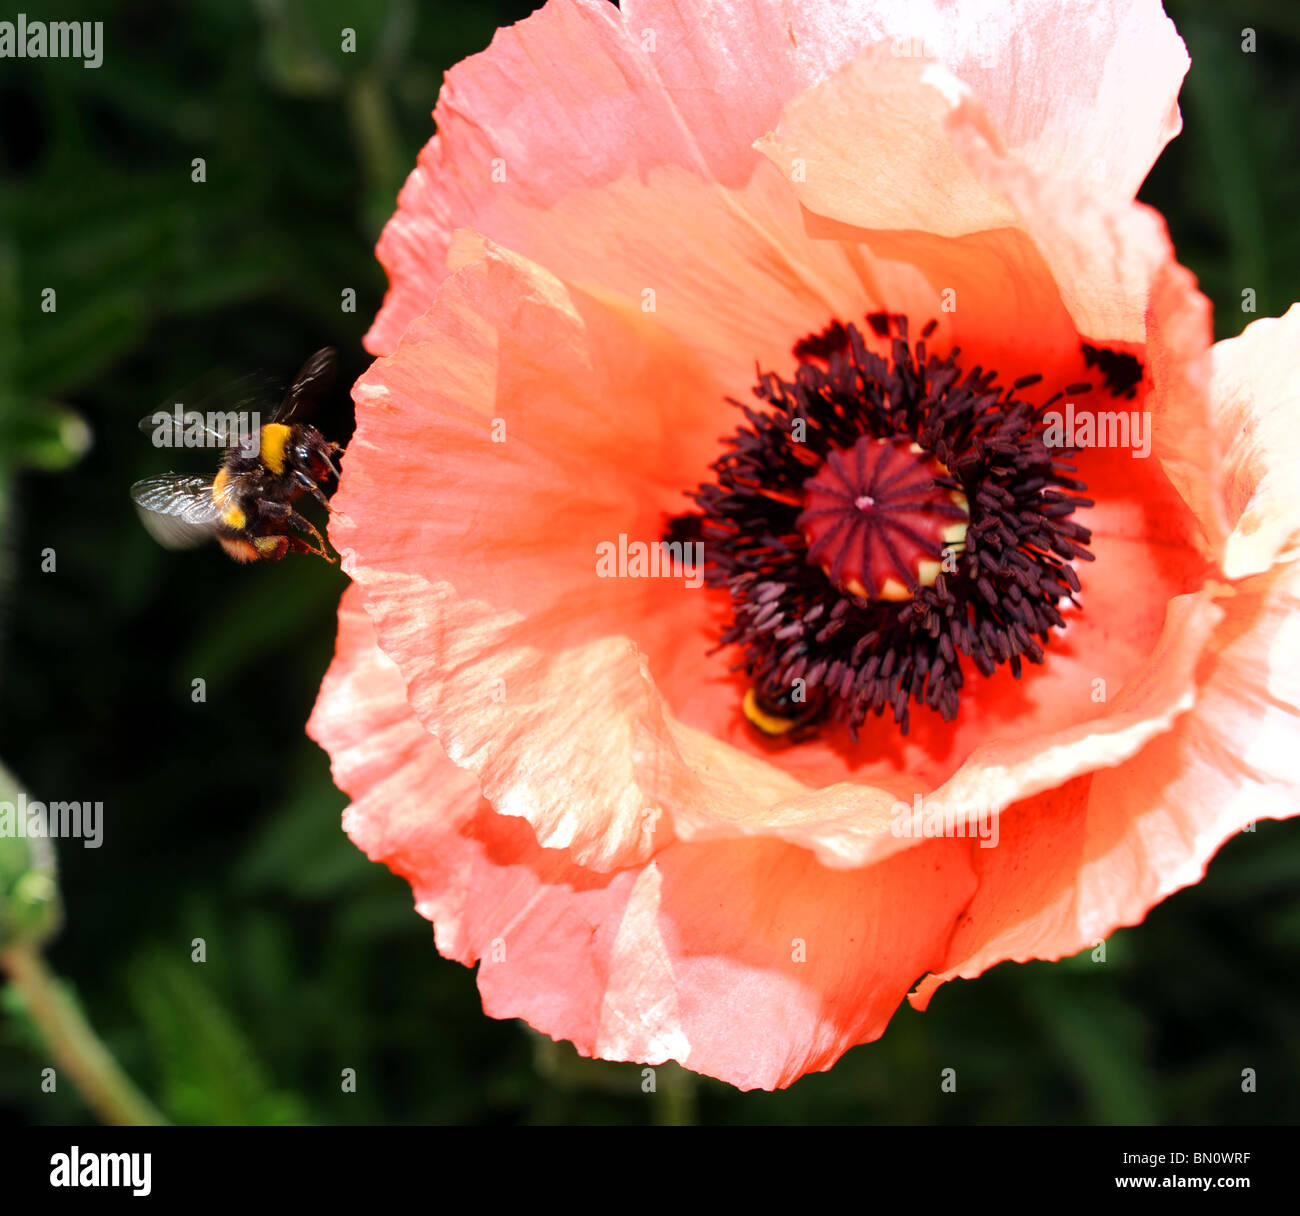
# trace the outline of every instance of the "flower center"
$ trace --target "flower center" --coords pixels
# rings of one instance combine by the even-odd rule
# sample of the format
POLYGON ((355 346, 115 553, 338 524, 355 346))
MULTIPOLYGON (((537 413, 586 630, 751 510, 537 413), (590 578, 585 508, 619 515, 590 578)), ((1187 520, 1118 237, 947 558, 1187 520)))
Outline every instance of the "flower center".
POLYGON ((965 536, 970 513, 965 495, 957 488, 946 468, 915 442, 861 436, 849 452, 832 446, 821 468, 804 483, 804 509, 795 522, 808 546, 807 561, 820 567, 837 587, 858 598, 900 601, 911 599, 921 587, 933 586, 941 570, 946 548, 951 561, 965 536))
MULTIPOLYGON (((954 719, 970 666, 986 677, 1004 663, 1019 677, 1023 660, 1041 664, 1052 630, 1065 624, 1060 607, 1081 592, 1073 562, 1091 560, 1089 531, 1069 518, 1076 508, 1091 505, 1074 473, 1072 449, 1048 446, 1044 415, 1063 395, 1091 392, 1091 383, 1071 384, 1041 402, 1025 396, 1043 377, 1028 375, 1004 387, 993 370, 964 366, 959 347, 941 357, 926 350, 937 323, 928 323, 913 344, 905 317, 878 312, 866 319, 889 353, 873 351, 857 327, 837 321, 794 347, 799 367, 791 381, 763 372, 754 393, 764 406, 740 405, 745 416, 712 466, 716 479, 690 492, 699 510, 674 519, 669 532, 703 540, 707 582, 728 592, 733 612, 718 647, 736 646, 751 686, 740 707, 756 730, 791 741, 804 737, 830 716, 846 724, 854 740, 867 715, 889 712, 905 734, 914 703, 954 719)), ((1104 351, 1110 392, 1134 392, 1143 368, 1104 351)))

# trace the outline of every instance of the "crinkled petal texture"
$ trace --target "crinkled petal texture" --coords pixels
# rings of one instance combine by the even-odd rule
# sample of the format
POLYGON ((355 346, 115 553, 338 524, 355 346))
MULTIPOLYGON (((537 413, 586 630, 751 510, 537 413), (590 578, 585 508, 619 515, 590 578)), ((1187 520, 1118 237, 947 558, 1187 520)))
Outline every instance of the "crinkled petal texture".
POLYGON ((365 852, 409 878, 444 954, 479 966, 484 1005, 607 1058, 679 1062, 744 1087, 784 1085, 880 1033, 906 990, 922 1005, 937 984, 1007 959, 1056 958, 1086 946, 1199 876, 1218 845, 1249 818, 1294 814, 1298 792, 1283 760, 1298 741, 1294 565, 1300 532, 1288 414, 1295 401, 1295 312, 1210 351, 1208 305, 1175 259, 1161 219, 1132 196, 1179 120, 1175 99, 1187 54, 1155 2, 850 3, 554 0, 448 75, 431 140, 379 245, 393 285, 367 342, 381 357, 356 387, 357 419, 330 527, 355 583, 343 606, 338 653, 311 724, 353 801, 345 827, 365 852), (786 374, 801 336, 880 308, 939 323, 930 343, 1013 378, 1042 372, 1044 394, 1086 377, 1083 342, 1136 355, 1145 370, 1134 407, 1148 422, 1149 459, 1103 447, 1080 452, 1096 561, 1079 569, 1084 592, 1040 669, 970 678, 955 722, 918 713, 909 736, 873 727, 856 747, 837 737, 782 748, 756 739, 738 710, 744 683, 713 647, 728 606, 680 570, 630 578, 717 454, 759 366, 786 374), (918 797, 945 812, 948 838, 900 834, 897 809, 918 797))
POLYGON ((809 1070, 826 1069, 849 1047, 880 1032, 916 977, 944 960, 953 923, 975 888, 968 855, 961 840, 933 840, 876 866, 827 872, 806 849, 769 838, 670 843, 645 865, 602 874, 576 864, 569 850, 542 847, 528 825, 495 812, 473 774, 453 763, 411 710, 400 670, 377 646, 360 587, 352 587, 341 606, 338 657, 325 682, 310 730, 331 753, 337 782, 356 799, 345 815, 345 828, 366 854, 411 880, 418 910, 434 922, 439 950, 468 965, 479 962, 479 986, 489 1015, 524 1018, 542 1032, 572 1041, 583 1054, 655 1064, 670 1059, 745 1088, 785 1086, 809 1070))

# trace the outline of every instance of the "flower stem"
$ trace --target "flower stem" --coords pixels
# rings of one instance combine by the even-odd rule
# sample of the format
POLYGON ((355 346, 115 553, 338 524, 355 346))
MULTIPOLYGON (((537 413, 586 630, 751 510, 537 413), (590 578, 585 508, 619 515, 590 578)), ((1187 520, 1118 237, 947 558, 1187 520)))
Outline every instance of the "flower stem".
POLYGON ((656 1124, 663 1126, 693 1126, 697 1124, 696 1075, 674 1064, 670 1064, 659 1072, 661 1078, 660 1095, 663 1103, 657 1108, 656 1124))
POLYGON ((137 1090, 60 985, 35 948, 20 942, 0 952, 0 965, 21 994, 29 1017, 39 1030, 59 1067, 67 1071, 87 1105, 104 1122, 111 1125, 159 1125, 167 1122, 151 1103, 137 1090))

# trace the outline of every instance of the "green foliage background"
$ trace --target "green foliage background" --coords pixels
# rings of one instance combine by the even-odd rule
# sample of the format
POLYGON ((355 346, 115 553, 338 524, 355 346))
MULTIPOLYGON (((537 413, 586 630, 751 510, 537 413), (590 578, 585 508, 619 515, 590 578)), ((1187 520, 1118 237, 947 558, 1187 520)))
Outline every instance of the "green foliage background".
MULTIPOLYGON (((331 652, 341 575, 315 561, 237 570, 216 550, 165 554, 138 527, 125 489, 159 466, 133 423, 201 371, 293 370, 310 349, 337 343, 350 381, 368 362, 359 342, 386 286, 372 245, 425 138, 441 74, 529 4, 272 0, 21 4, 28 17, 105 21, 105 65, 0 60, 0 755, 33 797, 104 800, 108 817, 103 848, 58 847, 66 924, 47 954, 115 1055, 171 1119, 181 1122, 1042 1122, 1294 1123, 1299 1085, 1300 829, 1267 822, 1225 846, 1205 881, 1110 940, 1108 964, 1004 965, 976 983, 948 985, 923 1016, 903 1007, 885 1038, 780 1094, 745 1094, 665 1068, 656 1095, 641 1094, 638 1068, 580 1060, 571 1049, 482 1015, 471 971, 440 958, 403 882, 365 860, 338 829, 343 800, 303 727, 331 652), (342 26, 358 30, 358 54, 336 53, 342 26), (959 1093, 940 1094, 939 1071, 957 1068, 959 1093), (207 704, 191 704, 190 680, 208 679, 207 704), (189 961, 193 937, 207 939, 207 965, 189 961), (340 1092, 342 1068, 358 1070, 357 1093, 340 1092), (41 289, 57 289, 57 313, 39 310, 41 289), (356 288, 358 312, 340 312, 342 288, 356 288), (1257 1069, 1258 1093, 1242 1095, 1239 1075, 1257 1069), (207 159, 207 183, 190 182, 194 156, 207 159), (57 574, 40 573, 45 548, 57 551, 57 574)), ((1169 4, 1195 62, 1181 97, 1186 129, 1161 159, 1142 195, 1166 214, 1179 252, 1215 303, 1218 337, 1240 332, 1242 288, 1256 289, 1259 315, 1277 315, 1300 296, 1299 11, 1287 0, 1227 6, 1208 0, 1169 4), (1241 53, 1241 27, 1257 29, 1258 53, 1241 53)), ((34 1124, 86 1121, 89 1114, 70 1085, 40 1093, 45 1056, 12 989, 0 1010, 0 1106, 34 1124)), ((345 438, 344 402, 324 429, 345 438)))

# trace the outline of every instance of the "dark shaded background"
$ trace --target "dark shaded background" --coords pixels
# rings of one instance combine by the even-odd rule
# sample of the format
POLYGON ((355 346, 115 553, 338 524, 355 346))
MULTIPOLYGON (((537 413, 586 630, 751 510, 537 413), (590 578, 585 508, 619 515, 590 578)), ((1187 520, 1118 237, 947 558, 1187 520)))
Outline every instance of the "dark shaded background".
MULTIPOLYGON (((128 1071, 172 1119, 183 1122, 768 1122, 773 1121, 1294 1123, 1299 1067, 1300 829, 1268 822, 1227 844, 1203 882, 1108 941, 1109 961, 1001 966, 978 982, 946 986, 924 1016, 902 1007, 885 1038, 779 1095, 747 1094, 664 1067, 657 1095, 641 1094, 639 1068, 585 1061, 516 1024, 483 1016, 470 970, 439 958, 405 883, 364 859, 338 829, 343 799, 303 727, 331 653, 342 575, 316 561, 237 569, 216 548, 166 554, 139 528, 126 489, 161 467, 134 422, 202 371, 290 373, 318 345, 339 345, 349 383, 368 361, 359 343, 386 286, 372 245, 423 142, 442 73, 533 4, 325 2, 26 4, 0 16, 105 21, 105 63, 0 60, 0 536, 0 756, 35 798, 103 800, 107 819, 103 848, 59 845, 66 924, 47 954, 128 1071), (338 54, 341 27, 357 29, 358 53, 338 54), (957 1068, 959 1093, 940 1094, 939 1071, 957 1068), (207 965, 190 963, 191 938, 207 939, 207 965), (358 1069, 358 1093, 339 1092, 343 1067, 358 1069), (207 183, 190 182, 192 157, 207 158, 207 183), (45 286, 58 289, 57 314, 39 311, 45 286), (193 677, 208 680, 207 704, 190 702, 193 677), (79 416, 93 441, 74 463, 79 416), (1241 1094, 1244 1067, 1258 1070, 1258 1093, 1241 1094), (344 287, 356 288, 357 312, 339 310, 344 287), (47 546, 57 551, 57 574, 39 570, 47 546)), ((1180 255, 1215 303, 1218 337, 1242 329, 1241 289, 1256 289, 1259 316, 1280 314, 1300 292, 1299 10, 1287 0, 1235 5, 1183 0, 1169 6, 1195 61, 1182 97, 1185 126, 1142 192, 1167 217, 1180 255), (1258 53, 1241 53, 1241 27, 1257 29, 1258 53)), ((30 1123, 82 1122, 89 1114, 69 1084, 40 1093, 45 1057, 11 990, 0 1013, 0 1105, 30 1123)), ((344 439, 351 423, 343 393, 321 427, 344 439)))

